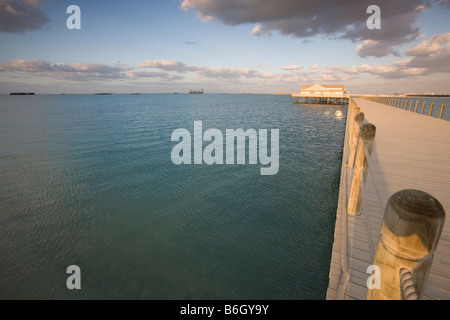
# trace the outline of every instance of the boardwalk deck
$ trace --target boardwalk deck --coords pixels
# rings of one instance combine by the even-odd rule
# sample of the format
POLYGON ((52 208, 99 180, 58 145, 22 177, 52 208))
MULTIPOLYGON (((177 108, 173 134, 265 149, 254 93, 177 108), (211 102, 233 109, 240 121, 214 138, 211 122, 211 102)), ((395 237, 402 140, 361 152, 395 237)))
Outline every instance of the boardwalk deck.
MULTIPOLYGON (((346 167, 347 147, 345 147, 335 231, 335 237, 331 260, 329 285, 326 298, 331 300, 336 299, 365 299, 367 292, 366 282, 369 276, 366 272, 368 266, 373 265, 373 258, 380 234, 384 211, 387 201, 392 194, 403 189, 418 189, 429 193, 439 200, 445 209, 447 216, 450 214, 450 122, 418 114, 360 98, 353 99, 364 114, 367 121, 375 125, 377 129, 373 152, 369 162, 369 171, 364 190, 364 199, 361 216, 347 215, 346 209, 352 174, 352 169, 346 167)), ((423 299, 433 299, 446 300, 450 299, 450 218, 447 217, 427 283, 423 299)), ((345 146, 347 146, 348 132, 347 130, 345 146)))

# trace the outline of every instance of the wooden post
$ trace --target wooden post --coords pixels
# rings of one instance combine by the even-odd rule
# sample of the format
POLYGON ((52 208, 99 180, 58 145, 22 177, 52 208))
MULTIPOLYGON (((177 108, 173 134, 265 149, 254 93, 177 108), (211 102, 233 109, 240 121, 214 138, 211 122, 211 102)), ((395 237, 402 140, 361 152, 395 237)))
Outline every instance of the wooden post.
POLYGON ((417 111, 419 100, 417 100, 416 103, 414 112, 417 113, 417 111))
POLYGON ((410 102, 409 111, 411 111, 412 107, 413 98, 412 100, 411 98, 410 102))
POLYGON ((362 193, 362 188, 365 184, 366 178, 367 177, 368 163, 367 156, 370 156, 372 152, 374 137, 375 139, 376 127, 372 124, 369 123, 362 126, 360 131, 360 135, 358 141, 356 158, 355 159, 355 167, 353 171, 352 181, 348 203, 347 208, 347 213, 354 215, 361 215, 362 193), (365 146, 370 154, 366 156, 365 146))
POLYGON ((433 258, 433 254, 437 246, 445 222, 445 212, 443 207, 437 199, 425 192, 418 190, 402 190, 392 195, 386 205, 381 234, 376 251, 373 265, 379 267, 380 284, 379 289, 374 288, 367 291, 367 299, 374 300, 400 300, 406 298, 406 293, 402 291, 401 276, 405 273, 405 269, 410 272, 418 299, 422 298, 427 279, 433 258))
POLYGON ((350 168, 353 168, 355 160, 356 149, 357 147, 360 128, 361 127, 364 120, 364 113, 358 111, 361 109, 358 106, 356 109, 355 107, 355 112, 358 112, 354 115, 354 119, 349 138, 349 151, 348 162, 347 166, 350 168))
POLYGON ((432 113, 434 105, 434 101, 432 101, 431 104, 429 115, 430 116, 432 116, 432 113))
POLYGON ((445 103, 446 102, 442 102, 440 113, 439 119, 442 119, 444 109, 445 103))
POLYGON ((423 101, 422 109, 421 110, 421 114, 423 114, 425 105, 426 103, 426 101, 423 101))

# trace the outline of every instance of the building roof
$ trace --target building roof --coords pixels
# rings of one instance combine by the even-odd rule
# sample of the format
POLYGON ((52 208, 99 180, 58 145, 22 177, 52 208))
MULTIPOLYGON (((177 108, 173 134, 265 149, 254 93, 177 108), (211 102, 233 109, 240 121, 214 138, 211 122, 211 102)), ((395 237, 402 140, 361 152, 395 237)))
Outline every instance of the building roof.
POLYGON ((345 86, 343 85, 325 85, 315 84, 311 84, 309 85, 302 85, 301 90, 324 90, 328 89, 341 90, 346 91, 345 86))

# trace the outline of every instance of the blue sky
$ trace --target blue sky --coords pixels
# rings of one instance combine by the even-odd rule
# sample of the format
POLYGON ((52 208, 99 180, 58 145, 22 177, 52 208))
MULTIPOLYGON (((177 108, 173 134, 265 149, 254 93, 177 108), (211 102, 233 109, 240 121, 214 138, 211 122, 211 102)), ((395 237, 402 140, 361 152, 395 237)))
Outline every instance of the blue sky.
POLYGON ((297 91, 302 84, 312 83, 333 84, 345 84, 352 93, 426 92, 449 93, 450 57, 450 5, 448 0, 421 0, 373 1, 357 0, 339 1, 287 0, 279 1, 257 0, 184 0, 122 1, 0 0, 0 94, 15 91, 33 91, 39 93, 140 92, 186 92, 191 89, 203 89, 207 92, 239 93, 243 92, 268 93, 297 91), (377 4, 381 10, 381 30, 369 30, 366 25, 367 18, 366 7, 371 4, 377 4), (81 8, 81 30, 70 30, 66 28, 67 7, 73 4, 81 8))

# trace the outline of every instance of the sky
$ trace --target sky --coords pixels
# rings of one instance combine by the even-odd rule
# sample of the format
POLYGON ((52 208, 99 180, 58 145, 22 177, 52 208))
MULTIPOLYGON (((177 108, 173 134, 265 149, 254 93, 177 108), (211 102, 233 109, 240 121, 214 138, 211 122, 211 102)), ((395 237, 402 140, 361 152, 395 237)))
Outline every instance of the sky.
POLYGON ((131 0, 127 1, 49 0, 0 0, 0 94, 16 91, 57 94, 61 93, 130 92, 153 93, 185 92, 203 89, 205 93, 259 93, 296 92, 304 84, 344 84, 351 94, 429 93, 450 94, 450 0, 195 0, 131 0), (74 20, 73 11, 66 12, 71 4, 80 8, 80 20, 74 20), (372 4, 379 7, 379 19, 374 20, 376 12, 368 9, 372 4), (67 21, 71 23, 78 21, 81 29, 68 29, 67 21), (372 28, 378 20, 380 28, 372 28))

